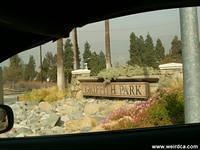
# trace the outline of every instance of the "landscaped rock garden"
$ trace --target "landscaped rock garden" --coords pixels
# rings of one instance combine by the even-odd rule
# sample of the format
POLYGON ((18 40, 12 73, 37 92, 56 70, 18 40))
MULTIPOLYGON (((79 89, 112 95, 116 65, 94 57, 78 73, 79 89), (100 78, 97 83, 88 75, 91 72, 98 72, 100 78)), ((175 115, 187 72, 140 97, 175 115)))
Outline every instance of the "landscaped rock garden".
MULTIPOLYGON (((131 76, 135 73, 133 69, 129 67, 127 68, 122 68, 122 71, 117 72, 122 74, 116 74, 116 69, 110 73, 109 71, 104 73, 104 76, 98 75, 102 78, 109 82, 114 73, 116 81, 133 81, 137 80, 142 81, 147 79, 150 84, 150 96, 148 100, 144 99, 125 99, 117 100, 119 99, 87 98, 83 98, 83 96, 80 85, 80 81, 75 79, 73 80, 69 91, 63 93, 58 91, 55 87, 37 90, 33 90, 22 97, 21 100, 11 105, 14 112, 15 122, 13 129, 6 133, 0 135, 0 137, 15 137, 38 136, 45 135, 66 134, 70 134, 90 132, 95 132, 109 130, 115 130, 133 128, 140 128, 154 126, 158 126, 174 124, 180 124, 184 122, 182 82, 178 82, 171 81, 164 85, 166 78, 159 83, 157 83, 157 77, 153 76, 131 76), (120 76, 125 72, 129 72, 130 76, 120 76)), ((158 73, 150 68, 150 74, 153 75, 158 73)), ((90 78, 90 80, 96 81, 96 78, 90 78)), ((87 76, 84 76, 84 80, 88 80, 87 76)), ((143 69, 139 71, 143 73, 143 69)))
POLYGON ((132 105, 135 102, 131 100, 117 100, 95 99, 84 99, 78 100, 70 98, 65 99, 49 103, 47 102, 25 101, 19 101, 11 105, 12 110, 13 108, 15 119, 15 123, 13 129, 5 134, 1 134, 0 137, 17 137, 34 136, 45 135, 62 134, 66 134, 88 132, 102 131, 105 129, 100 126, 105 119, 112 111, 124 106, 132 105))
POLYGON ((45 135, 66 134, 70 134, 90 132, 95 132, 109 130, 118 130, 134 128, 139 128, 160 126, 167 125, 183 124, 184 122, 183 91, 175 86, 174 88, 166 88, 158 91, 153 95, 146 100, 136 99, 138 100, 128 99, 119 100, 115 99, 107 99, 83 98, 79 100, 72 98, 65 98, 62 100, 50 102, 40 101, 41 102, 33 101, 18 101, 11 105, 14 112, 15 118, 15 122, 14 126, 12 130, 6 133, 0 135, 0 137, 15 137, 38 136, 45 135))

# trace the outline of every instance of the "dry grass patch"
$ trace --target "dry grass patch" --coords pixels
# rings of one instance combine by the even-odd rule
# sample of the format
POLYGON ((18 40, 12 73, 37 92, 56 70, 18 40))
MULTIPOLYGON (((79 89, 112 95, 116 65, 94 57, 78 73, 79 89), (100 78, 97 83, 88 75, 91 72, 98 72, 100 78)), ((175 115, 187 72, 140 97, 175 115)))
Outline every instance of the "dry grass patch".
POLYGON ((65 98, 67 95, 67 90, 63 92, 59 91, 57 87, 55 86, 47 88, 35 89, 31 90, 33 91, 28 92, 23 95, 19 97, 19 100, 26 101, 44 101, 51 102, 65 98))

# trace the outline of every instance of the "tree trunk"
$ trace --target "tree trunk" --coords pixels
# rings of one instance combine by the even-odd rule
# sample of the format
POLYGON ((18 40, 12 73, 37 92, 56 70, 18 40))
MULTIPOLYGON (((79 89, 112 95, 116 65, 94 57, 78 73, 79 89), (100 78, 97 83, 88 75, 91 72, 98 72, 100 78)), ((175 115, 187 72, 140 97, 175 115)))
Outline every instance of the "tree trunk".
POLYGON ((57 42, 57 84, 59 91, 64 91, 65 89, 65 83, 64 70, 63 55, 63 39, 61 38, 62 39, 58 39, 57 42))
POLYGON ((42 58, 42 46, 40 44, 40 67, 41 79, 42 83, 43 81, 43 71, 42 58))
POLYGON ((77 34, 77 30, 75 27, 72 31, 72 43, 73 47, 74 61, 74 70, 79 69, 80 68, 79 63, 79 58, 78 47, 77 34))
POLYGON ((112 67, 111 60, 111 55, 110 44, 110 40, 109 25, 109 20, 105 20, 105 52, 106 56, 105 54, 106 58, 106 67, 107 69, 112 67))
POLYGON ((2 68, 0 66, 0 104, 3 104, 4 100, 3 87, 3 77, 2 68))

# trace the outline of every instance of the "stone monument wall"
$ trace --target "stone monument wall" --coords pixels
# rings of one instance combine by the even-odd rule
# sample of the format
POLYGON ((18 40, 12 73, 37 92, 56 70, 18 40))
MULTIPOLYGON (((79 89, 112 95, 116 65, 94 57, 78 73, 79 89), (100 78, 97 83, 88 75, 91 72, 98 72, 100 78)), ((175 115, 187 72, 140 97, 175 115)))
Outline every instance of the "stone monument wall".
MULTIPOLYGON (((149 83, 150 93, 154 93, 158 90, 159 86, 162 86, 162 83, 171 82, 172 80, 172 84, 174 80, 182 80, 183 78, 183 73, 182 64, 178 63, 169 63, 167 64, 163 64, 159 66, 160 71, 159 75, 140 76, 126 77, 120 77, 115 81, 118 82, 147 82, 149 83)), ((98 81, 98 78, 92 77, 90 75, 90 70, 86 69, 81 69, 73 71, 72 72, 72 76, 71 85, 70 90, 71 88, 71 96, 77 100, 82 98, 83 97, 83 93, 81 87, 81 82, 85 81, 88 82, 92 82, 94 83, 98 81)))
POLYGON ((183 71, 182 64, 180 63, 169 63, 165 64, 159 65, 160 73, 160 82, 168 82, 172 81, 172 82, 176 80, 177 82, 177 80, 182 81, 183 79, 183 71))

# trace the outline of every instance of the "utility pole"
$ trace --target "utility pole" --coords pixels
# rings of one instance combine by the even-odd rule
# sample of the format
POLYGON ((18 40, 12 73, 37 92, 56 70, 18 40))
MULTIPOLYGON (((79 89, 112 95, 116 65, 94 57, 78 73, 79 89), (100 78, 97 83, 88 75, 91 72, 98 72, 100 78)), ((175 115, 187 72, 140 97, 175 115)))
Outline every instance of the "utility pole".
POLYGON ((105 49, 106 63, 106 68, 108 69, 112 67, 111 60, 111 53, 110 44, 110 40, 109 25, 109 20, 105 20, 105 49))
POLYGON ((40 65, 41 79, 43 83, 43 70, 42 57, 42 46, 40 44, 40 65))
POLYGON ((180 21, 181 33, 182 49, 183 69, 184 89, 184 96, 185 102, 184 106, 185 118, 185 123, 195 123, 200 122, 200 77, 199 79, 200 73, 200 56, 199 37, 197 11, 197 7, 189 7, 187 8, 180 8, 180 21))
POLYGON ((63 53, 63 39, 61 38, 57 40, 57 84, 59 91, 64 91, 65 89, 65 83, 64 68, 63 53))
POLYGON ((74 61, 74 70, 76 70, 80 68, 79 63, 79 58, 78 47, 77 34, 77 30, 75 27, 72 31, 72 43, 73 47, 74 61))
POLYGON ((3 88, 3 78, 2 67, 0 67, 0 104, 3 104, 4 103, 4 99, 3 88))

